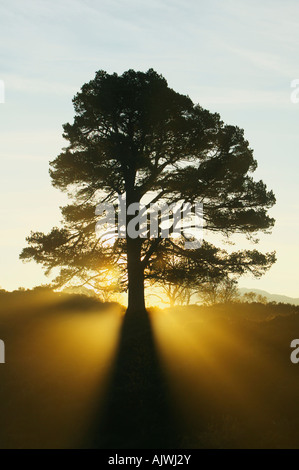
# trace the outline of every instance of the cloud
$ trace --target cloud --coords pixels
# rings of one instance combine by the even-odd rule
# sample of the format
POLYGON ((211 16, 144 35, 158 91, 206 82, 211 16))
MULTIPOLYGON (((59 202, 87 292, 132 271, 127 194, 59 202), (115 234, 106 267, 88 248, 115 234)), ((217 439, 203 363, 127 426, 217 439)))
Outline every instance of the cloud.
POLYGON ((18 75, 14 74, 5 74, 1 76, 5 84, 6 90, 9 90, 34 94, 49 94, 64 95, 68 94, 73 96, 78 91, 77 87, 60 82, 50 81, 35 78, 25 77, 21 75, 23 74, 18 75))
POLYGON ((223 104, 243 107, 245 105, 262 107, 266 106, 277 107, 290 107, 290 92, 287 88, 285 92, 279 91, 271 91, 251 88, 244 89, 213 87, 199 87, 196 91, 199 103, 203 106, 206 106, 218 104, 223 104))

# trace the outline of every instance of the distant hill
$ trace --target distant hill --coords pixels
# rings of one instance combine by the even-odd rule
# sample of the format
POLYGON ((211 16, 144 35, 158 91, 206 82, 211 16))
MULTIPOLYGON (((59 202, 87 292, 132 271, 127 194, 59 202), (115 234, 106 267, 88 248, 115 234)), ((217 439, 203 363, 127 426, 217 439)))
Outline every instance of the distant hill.
POLYGON ((240 288, 239 287, 239 292, 241 295, 249 292, 253 292, 258 295, 260 295, 267 298, 267 300, 272 301, 284 303, 289 303, 295 305, 299 305, 299 298, 295 298, 284 295, 274 294, 272 294, 266 291, 258 289, 240 288))

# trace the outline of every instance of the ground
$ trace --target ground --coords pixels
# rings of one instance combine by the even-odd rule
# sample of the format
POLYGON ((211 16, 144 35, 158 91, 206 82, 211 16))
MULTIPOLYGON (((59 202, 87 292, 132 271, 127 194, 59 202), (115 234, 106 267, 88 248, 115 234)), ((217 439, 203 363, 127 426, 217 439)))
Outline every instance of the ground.
POLYGON ((80 296, 23 292, 11 294, 0 293, 0 337, 5 343, 6 363, 0 365, 0 448, 7 448, 225 448, 299 448, 299 409, 296 402, 299 392, 299 364, 293 364, 290 359, 292 340, 299 336, 299 307, 280 304, 244 304, 238 303, 208 307, 194 306, 162 310, 150 309, 147 316, 140 316, 140 320, 130 320, 124 316, 124 309, 117 304, 105 304, 80 296))

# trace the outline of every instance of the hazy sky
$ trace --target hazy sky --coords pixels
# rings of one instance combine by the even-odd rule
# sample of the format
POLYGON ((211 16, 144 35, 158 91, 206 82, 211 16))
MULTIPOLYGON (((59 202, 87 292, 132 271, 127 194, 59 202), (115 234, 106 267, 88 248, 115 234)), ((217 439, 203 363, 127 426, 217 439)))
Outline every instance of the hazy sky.
POLYGON ((264 277, 257 281, 249 277, 239 281, 241 285, 299 297, 299 226, 297 216, 299 205, 299 190, 297 182, 299 177, 298 149, 299 145, 299 104, 290 102, 291 81, 299 77, 298 53, 299 49, 299 3, 294 0, 204 0, 58 0, 0 0, 0 45, 1 61, 0 78, 5 84, 5 103, 0 105, 0 138, 1 146, 0 201, 1 225, 0 256, 1 260, 0 285, 8 290, 21 286, 30 287, 45 282, 41 268, 31 263, 25 265, 17 259, 30 230, 47 231, 60 220, 59 206, 65 203, 65 197, 51 187, 48 171, 48 164, 66 143, 62 139, 62 124, 73 119, 72 97, 85 82, 93 78, 96 70, 122 73, 130 68, 145 71, 152 67, 167 79, 170 86, 210 110, 219 112, 226 123, 238 125, 244 129, 259 165, 254 177, 263 179, 276 194, 277 204, 271 213, 277 220, 273 234, 262 238, 260 248, 268 251, 277 250, 278 261, 264 277))

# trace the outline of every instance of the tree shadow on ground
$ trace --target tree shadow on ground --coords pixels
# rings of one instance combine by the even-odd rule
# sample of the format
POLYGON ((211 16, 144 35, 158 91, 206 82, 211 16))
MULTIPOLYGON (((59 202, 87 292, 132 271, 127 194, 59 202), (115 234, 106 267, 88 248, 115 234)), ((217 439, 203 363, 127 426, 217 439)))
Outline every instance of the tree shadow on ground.
POLYGON ((101 413, 97 414, 89 433, 87 446, 93 448, 111 449, 116 448, 138 448, 142 449, 173 448, 178 447, 175 419, 169 404, 168 387, 159 363, 150 322, 148 315, 146 313, 135 318, 125 315, 120 336, 119 346, 111 382, 108 390, 106 402, 101 413))

